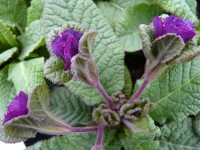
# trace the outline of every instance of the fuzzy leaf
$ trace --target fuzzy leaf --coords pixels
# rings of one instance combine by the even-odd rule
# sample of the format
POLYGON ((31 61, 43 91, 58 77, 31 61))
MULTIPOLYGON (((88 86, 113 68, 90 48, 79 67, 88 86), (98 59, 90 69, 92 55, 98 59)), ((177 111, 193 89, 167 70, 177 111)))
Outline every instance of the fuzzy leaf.
POLYGON ((197 114, 200 110, 200 99, 199 101, 200 93, 200 82, 199 84, 200 76, 200 57, 198 57, 193 60, 192 61, 185 64, 180 64, 170 68, 151 83, 150 84, 144 92, 141 97, 142 98, 146 98, 146 97, 150 98, 151 101, 154 102, 156 106, 155 109, 150 112, 151 117, 155 120, 161 124, 164 124, 166 120, 171 120, 180 121, 187 117, 189 115, 193 115, 197 114))
MULTIPOLYGON (((156 3, 159 5, 166 11, 177 16, 177 17, 184 18, 191 21, 192 22, 196 25, 198 25, 199 22, 195 13, 194 12, 194 7, 193 9, 194 5, 191 9, 190 6, 192 5, 188 3, 188 0, 156 0, 156 3)), ((190 0, 193 1, 195 0, 190 0)))
POLYGON ((61 58, 53 56, 51 56, 45 63, 44 67, 44 71, 45 77, 54 83, 61 84, 62 84, 70 80, 71 78, 71 73, 69 71, 67 72, 64 71, 65 63, 61 58))
POLYGON ((134 128, 131 130, 127 128, 125 128, 125 132, 122 134, 121 135, 120 139, 123 146, 124 146, 125 150, 135 150, 139 149, 140 145, 141 144, 145 141, 152 141, 154 137, 158 136, 160 133, 160 132, 159 128, 155 126, 154 121, 150 118, 152 117, 147 116, 146 118, 142 118, 141 120, 134 122, 133 121, 134 128))
POLYGON ((10 29, 9 27, 4 24, 0 22, 0 41, 3 45, 8 46, 14 46, 12 47, 18 46, 18 44, 16 40, 16 36, 14 35, 13 34, 10 29))
MULTIPOLYGON (((33 146, 28 147, 26 150, 36 150, 40 149, 44 150, 53 149, 58 150, 62 149, 71 150, 90 150, 93 145, 94 145, 96 136, 96 133, 74 133, 76 134, 72 134, 66 135, 62 137, 55 137, 48 140, 42 142, 38 142, 38 143, 33 145, 33 146)), ((116 135, 114 131, 112 130, 110 131, 105 133, 104 140, 104 146, 105 150, 120 150, 121 148, 121 147, 114 138, 115 134, 116 135)))
POLYGON ((16 93, 17 93, 22 90, 23 91, 27 93, 29 93, 32 88, 36 85, 41 83, 45 83, 43 70, 44 60, 43 58, 35 58, 37 59, 32 59, 27 61, 23 61, 15 64, 11 64, 9 67, 9 71, 8 80, 12 81, 16 89, 16 93))
POLYGON ((72 131, 64 123, 55 116, 49 112, 50 97, 50 93, 49 89, 46 85, 42 84, 38 85, 39 86, 34 87, 30 94, 28 101, 28 109, 29 111, 28 115, 16 117, 9 121, 5 123, 4 127, 4 131, 7 135, 17 137, 28 138, 33 137, 35 136, 37 132, 49 134, 58 134, 69 133, 72 131))
POLYGON ((193 125, 195 133, 199 136, 200 136, 200 112, 198 114, 197 112, 197 116, 196 114, 194 121, 193 119, 193 125))
MULTIPOLYGON (((60 27, 68 21, 72 21, 77 22, 89 29, 94 29, 98 31, 99 35, 97 36, 93 51, 93 54, 97 62, 100 75, 100 80, 106 91, 110 94, 114 92, 122 89, 124 83, 123 76, 123 59, 124 53, 119 45, 116 37, 110 26, 103 17, 100 12, 92 1, 93 0, 63 0, 59 1, 49 0, 45 0, 45 6, 43 14, 44 18, 44 25, 45 33, 47 33, 51 30, 57 27, 60 27)), ((96 90, 89 86, 77 81, 70 81, 68 84, 69 89, 76 94, 81 96, 88 104, 92 104, 99 103, 102 101, 101 97, 96 90)))
POLYGON ((153 40, 152 47, 152 53, 154 56, 156 60, 158 60, 162 63, 166 63, 166 62, 171 60, 172 59, 176 56, 180 54, 183 49, 185 45, 183 39, 175 34, 168 33, 158 38, 154 41, 153 40))
POLYGON ((51 94, 51 100, 50 107, 52 112, 61 119, 67 123, 74 125, 88 124, 88 123, 92 122, 92 115, 93 107, 89 106, 88 106, 82 101, 80 97, 76 96, 71 92, 70 92, 68 88, 63 86, 64 87, 56 87, 52 89, 51 94))
POLYGON ((159 144, 159 141, 143 141, 145 142, 141 143, 139 148, 137 149, 140 150, 165 150, 162 146, 162 149, 159 144))
POLYGON ((126 8, 131 5, 136 5, 138 3, 147 3, 151 1, 152 0, 113 0, 111 1, 117 5, 122 8, 126 8))
POLYGON ((21 31, 23 30, 26 24, 27 10, 26 5, 24 1, 25 0, 2 0, 0 4, 0 21, 8 25, 13 27, 15 26, 21 31))
POLYGON ((31 52, 32 52, 39 47, 43 45, 44 45, 44 39, 43 35, 42 22, 41 20, 38 20, 33 22, 26 28, 25 33, 22 34, 19 38, 20 43, 22 47, 22 50, 19 56, 19 59, 22 60, 29 56, 31 52))
POLYGON ((141 3, 143 4, 138 4, 129 6, 126 10, 125 13, 120 22, 117 26, 116 29, 116 33, 119 38, 124 50, 131 52, 133 52, 142 49, 142 43, 139 34, 139 25, 142 24, 148 24, 152 22, 152 18, 155 16, 157 16, 162 14, 165 12, 157 5, 153 4, 149 4, 141 3))
POLYGON ((42 13, 44 6, 44 0, 33 0, 31 1, 31 5, 28 9, 27 16, 27 25, 28 25, 32 22, 36 20, 40 20, 42 17, 42 13))
POLYGON ((14 48, 9 49, 5 51, 0 54, 0 66, 5 62, 11 58, 18 50, 15 46, 14 48))
POLYGON ((161 133, 162 133, 159 139, 161 146, 167 148, 167 150, 181 150, 179 149, 186 150, 198 150, 200 146, 200 138, 195 133, 192 126, 192 119, 188 118, 180 122, 174 122, 164 125, 161 129, 161 133))

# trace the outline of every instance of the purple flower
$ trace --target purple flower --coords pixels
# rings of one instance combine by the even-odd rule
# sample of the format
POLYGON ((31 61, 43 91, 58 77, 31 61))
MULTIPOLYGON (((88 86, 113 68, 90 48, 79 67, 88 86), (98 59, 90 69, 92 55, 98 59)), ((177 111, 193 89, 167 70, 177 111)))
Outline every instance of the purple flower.
POLYGON ((172 15, 163 20, 158 16, 154 18, 153 17, 153 22, 155 33, 155 38, 157 38, 165 34, 170 33, 174 33, 180 36, 181 36, 185 43, 186 43, 193 38, 196 34, 195 30, 192 23, 189 21, 184 19, 178 18, 175 16, 172 15))
POLYGON ((28 110, 27 106, 28 96, 22 91, 19 92, 19 93, 10 104, 8 107, 7 112, 5 115, 3 125, 10 120, 17 117, 21 116, 26 115, 28 114, 28 110))
POLYGON ((66 65, 64 69, 66 72, 69 68, 70 70, 71 61, 72 57, 78 54, 78 47, 79 41, 82 36, 82 33, 79 32, 74 30, 75 29, 70 29, 63 31, 61 34, 54 38, 54 39, 51 44, 51 47, 54 54, 59 57, 66 61, 66 65))

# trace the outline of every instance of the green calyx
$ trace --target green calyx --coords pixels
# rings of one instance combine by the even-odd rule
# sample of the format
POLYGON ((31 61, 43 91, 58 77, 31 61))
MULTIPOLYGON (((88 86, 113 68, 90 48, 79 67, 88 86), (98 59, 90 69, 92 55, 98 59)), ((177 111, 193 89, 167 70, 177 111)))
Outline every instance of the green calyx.
POLYGON ((138 100, 133 103, 129 104, 124 104, 121 108, 119 112, 120 116, 126 118, 124 119, 133 120, 135 121, 140 119, 146 116, 147 115, 149 110, 154 108, 154 104, 149 101, 149 99, 144 99, 142 100, 138 100))
POLYGON ((94 121, 98 124, 102 124, 105 127, 111 127, 116 126, 120 124, 120 117, 116 112, 111 110, 108 108, 107 108, 105 104, 100 105, 98 108, 97 108, 93 110, 92 116, 94 121))

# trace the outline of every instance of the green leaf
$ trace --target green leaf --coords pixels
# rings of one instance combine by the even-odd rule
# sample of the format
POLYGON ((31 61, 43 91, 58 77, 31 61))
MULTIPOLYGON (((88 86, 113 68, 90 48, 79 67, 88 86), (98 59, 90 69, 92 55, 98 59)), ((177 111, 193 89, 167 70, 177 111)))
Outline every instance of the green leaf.
POLYGON ((27 11, 26 5, 24 1, 25 0, 2 0, 0 4, 0 21, 10 26, 14 27, 16 26, 21 32, 25 27, 26 23, 27 11))
POLYGON ((139 34, 139 25, 142 24, 148 24, 152 22, 152 18, 155 16, 157 16, 162 14, 165 12, 157 5, 153 4, 149 4, 141 3, 143 4, 132 5, 127 8, 124 15, 120 21, 116 28, 116 33, 119 38, 124 50, 131 52, 133 52, 142 49, 142 43, 139 34))
POLYGON ((161 133, 162 133, 159 139, 160 143, 162 147, 166 147, 169 150, 178 150, 182 149, 189 150, 198 150, 200 146, 200 140, 199 136, 197 136, 193 130, 192 123, 192 119, 188 118, 180 122, 174 122, 164 125, 161 129, 161 133))
POLYGON ((27 93, 29 93, 32 88, 36 85, 41 83, 45 83, 43 70, 44 60, 43 58, 35 58, 37 59, 32 59, 27 61, 23 61, 15 64, 11 64, 9 67, 9 71, 8 80, 12 81, 16 89, 16 93, 17 93, 22 90, 23 91, 27 93))
POLYGON ((200 86, 199 82, 200 78, 200 57, 198 57, 193 60, 192 61, 185 64, 183 64, 175 65, 174 67, 170 67, 166 72, 162 74, 150 84, 144 92, 141 98, 146 98, 146 97, 150 98, 151 101, 155 103, 156 106, 155 109, 150 112, 151 117, 155 120, 161 124, 165 124, 166 120, 170 121, 171 120, 180 121, 187 117, 189 115, 193 115, 197 114, 200 110, 200 99, 199 101, 200 93, 200 86))
POLYGON ((151 1, 152 0, 113 0, 111 1, 120 7, 125 8, 126 8, 131 5, 136 5, 138 3, 147 3, 151 1))
POLYGON ((122 91, 125 95, 128 100, 131 96, 132 94, 133 89, 132 91, 133 87, 132 82, 131 75, 127 67, 125 67, 124 70, 124 75, 125 79, 124 80, 125 82, 124 87, 122 91))
POLYGON ((53 83, 62 84, 70 80, 71 78, 72 77, 70 72, 69 71, 67 72, 64 71, 65 63, 61 58, 55 56, 51 56, 45 63, 44 68, 44 73, 46 78, 53 82, 53 83))
POLYGON ((18 50, 15 46, 14 48, 12 48, 1 53, 0 56, 0 65, 1 65, 12 57, 18 50))
POLYGON ((196 115, 194 120, 193 121, 193 125, 195 132, 199 137, 200 135, 200 112, 198 112, 197 115, 196 115))
MULTIPOLYGON (((100 12, 92 1, 93 0, 62 0, 58 2, 54 0, 45 0, 45 7, 43 12, 44 24, 45 33, 49 33, 53 28, 60 27, 68 21, 72 21, 77 22, 84 26, 85 26, 89 29, 94 29, 98 31, 99 35, 97 36, 93 51, 94 56, 97 63, 100 76, 100 80, 106 91, 110 94, 117 91, 121 90, 124 84, 123 61, 124 52, 119 45, 116 37, 110 26, 103 17, 100 12)), ((77 81, 70 81, 68 85, 69 89, 76 94, 81 96, 88 104, 94 104, 102 102, 102 99, 95 89, 85 84, 81 83, 77 81)))
POLYGON ((137 149, 140 150, 165 150, 162 146, 162 149, 159 144, 159 141, 143 141, 145 142, 141 143, 139 148, 137 149))
MULTIPOLYGON (((184 18, 191 21, 192 22, 196 25, 198 25, 199 22, 195 13, 194 12, 194 7, 195 7, 194 5, 191 9, 190 7, 194 4, 188 2, 189 0, 185 1, 187 0, 156 0, 156 3, 159 5, 166 11, 177 16, 177 17, 184 18)), ((192 0, 190 1, 195 1, 193 0, 192 0)))
POLYGON ((6 114, 7 108, 8 106, 10 102, 11 102, 15 95, 15 88, 13 87, 13 83, 7 80, 8 74, 8 67, 4 67, 1 71, 0 69, 0 120, 3 120, 4 116, 5 112, 6 114))
POLYGON ((32 22, 26 29, 24 33, 18 38, 20 43, 22 47, 22 50, 19 56, 19 59, 22 60, 29 56, 31 52, 32 52, 39 47, 45 44, 44 42, 43 31, 42 27, 43 25, 41 20, 37 20, 33 22, 32 22))
POLYGON ((190 8, 193 13, 196 14, 197 14, 197 1, 195 0, 185 0, 185 1, 190 8))
POLYGON ((137 121, 132 123, 132 129, 126 128, 124 128, 124 133, 121 133, 120 139, 122 144, 125 149, 126 150, 136 150, 143 146, 140 145, 145 141, 152 141, 156 136, 160 135, 160 131, 158 127, 155 126, 154 122, 151 117, 147 116, 146 117, 141 119, 137 121))
POLYGON ((176 56, 180 54, 183 49, 185 45, 183 39, 175 34, 168 33, 158 38, 154 41, 153 40, 152 47, 152 53, 157 61, 158 60, 160 61, 158 62, 164 63, 164 64, 172 59, 176 56))
POLYGON ((67 123, 71 124, 72 125, 84 124, 84 125, 89 123, 92 122, 92 115, 93 107, 89 106, 88 106, 82 101, 80 97, 76 96, 71 92, 70 92, 68 88, 64 87, 56 87, 52 89, 51 94, 51 100, 50 107, 52 112, 61 119, 67 123))
POLYGON ((14 46, 12 47, 18 46, 18 44, 16 40, 16 36, 14 35, 13 34, 10 29, 9 27, 4 24, 0 22, 0 43, 1 41, 3 45, 8 46, 14 46))
MULTIPOLYGON (((90 150, 93 145, 94 145, 96 136, 96 133, 76 133, 72 134, 66 135, 62 137, 54 137, 48 140, 41 142, 39 142, 36 144, 27 148, 26 150, 39 150, 37 149, 47 150, 51 149, 56 150, 63 150, 61 149, 70 150, 90 150)), ((104 146, 105 150, 120 150, 121 148, 121 147, 118 142, 114 142, 118 140, 115 140, 115 133, 112 129, 111 131, 106 132, 104 138, 104 146)))
POLYGON ((97 4, 97 5, 101 12, 109 23, 115 32, 116 26, 117 22, 118 23, 124 12, 124 8, 121 7, 112 1, 99 1, 97 4), (115 15, 110 15, 110 14, 114 14, 115 15))
POLYGON ((32 22, 36 20, 38 20, 42 18, 42 13, 44 6, 44 0, 33 0, 31 1, 31 5, 28 9, 27 16, 27 25, 28 25, 32 22))

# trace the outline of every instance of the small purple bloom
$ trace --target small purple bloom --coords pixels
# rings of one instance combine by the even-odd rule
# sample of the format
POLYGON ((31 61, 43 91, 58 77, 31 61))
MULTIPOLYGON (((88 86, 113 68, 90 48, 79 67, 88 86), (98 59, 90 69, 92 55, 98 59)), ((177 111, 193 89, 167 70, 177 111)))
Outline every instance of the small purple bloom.
POLYGON ((59 57, 66 61, 66 65, 64 69, 66 72, 69 68, 70 70, 71 61, 72 57, 78 54, 78 47, 79 41, 82 36, 82 33, 79 32, 74 30, 75 29, 70 29, 63 31, 61 34, 54 38, 54 39, 51 44, 51 47, 54 54, 59 57))
POLYGON ((194 28, 192 23, 190 21, 176 17, 176 16, 171 15, 164 20, 158 16, 154 18, 153 17, 153 22, 155 34, 155 38, 157 38, 165 34, 170 33, 174 33, 180 36, 181 36, 185 43, 186 43, 193 38, 196 34, 196 32, 194 28))
POLYGON ((17 117, 21 116, 26 115, 28 114, 28 110, 27 106, 28 96, 22 91, 20 91, 20 92, 14 99, 10 104, 8 107, 7 112, 4 119, 3 125, 10 120, 17 117))

